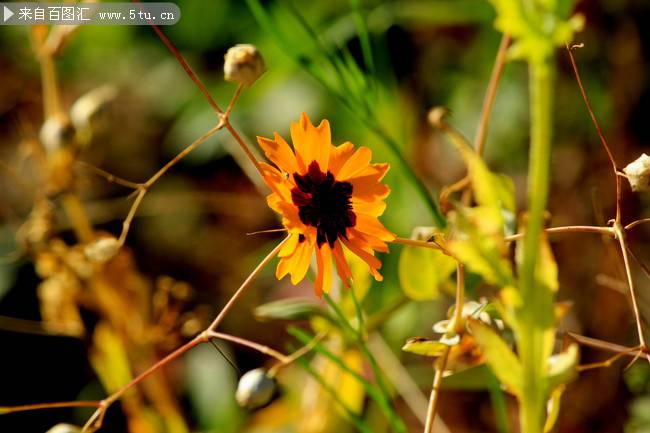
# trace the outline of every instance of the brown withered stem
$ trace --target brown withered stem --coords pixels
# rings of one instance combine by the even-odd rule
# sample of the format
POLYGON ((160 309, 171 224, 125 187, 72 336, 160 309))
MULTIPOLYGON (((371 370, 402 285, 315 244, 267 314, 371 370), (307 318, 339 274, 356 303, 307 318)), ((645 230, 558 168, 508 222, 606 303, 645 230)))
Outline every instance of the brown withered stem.
MULTIPOLYGON (((637 302, 634 280, 632 276, 628 255, 628 248, 625 231, 645 222, 645 220, 639 220, 624 226, 621 221, 622 215, 621 209, 622 195, 622 183, 617 164, 614 156, 609 146, 593 110, 580 76, 579 69, 573 53, 574 49, 581 48, 583 44, 569 46, 567 43, 566 47, 575 77, 583 99, 587 109, 604 149, 606 152, 611 165, 616 184, 616 213, 615 217, 611 222, 614 233, 619 243, 620 251, 624 263, 637 330, 639 345, 645 352, 647 348, 647 344, 644 336, 642 319, 640 313, 637 302)), ((650 355, 646 354, 646 358, 650 363, 650 355)))

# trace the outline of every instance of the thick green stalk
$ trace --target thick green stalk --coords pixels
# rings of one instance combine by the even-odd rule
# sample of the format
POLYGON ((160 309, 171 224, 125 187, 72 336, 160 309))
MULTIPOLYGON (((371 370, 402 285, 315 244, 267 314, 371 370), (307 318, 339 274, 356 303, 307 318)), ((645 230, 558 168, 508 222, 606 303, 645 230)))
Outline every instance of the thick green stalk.
POLYGON ((539 259, 545 209, 548 197, 552 128, 552 107, 553 73, 552 57, 541 61, 531 61, 529 68, 530 90, 531 140, 529 171, 528 196, 528 214, 524 244, 524 257, 520 275, 521 293, 523 304, 518 327, 517 342, 523 369, 523 387, 520 398, 520 420, 522 433, 541 433, 543 429, 547 387, 545 369, 545 364, 551 349, 547 343, 548 330, 552 328, 552 302, 550 291, 536 285, 536 265, 539 259))

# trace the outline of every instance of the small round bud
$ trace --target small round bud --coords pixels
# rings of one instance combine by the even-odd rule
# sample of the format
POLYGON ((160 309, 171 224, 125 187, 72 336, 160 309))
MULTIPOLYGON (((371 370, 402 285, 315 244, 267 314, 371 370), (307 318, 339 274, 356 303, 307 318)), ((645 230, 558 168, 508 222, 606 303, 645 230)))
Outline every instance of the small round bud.
POLYGON ((41 142, 48 152, 52 152, 72 145, 75 135, 75 130, 69 118, 65 115, 59 114, 48 118, 42 125, 39 136, 41 142))
POLYGON ((114 257, 120 249, 119 241, 113 237, 102 237, 90 243, 83 249, 86 256, 90 261, 98 263, 103 263, 114 257))
POLYGON ((632 191, 646 191, 650 190, 650 157, 644 153, 637 159, 626 166, 623 170, 629 180, 632 191))
POLYGON ((77 426, 69 424, 61 423, 56 425, 49 429, 46 433, 79 433, 81 432, 81 428, 77 426))
POLYGON ((276 383, 274 379, 270 377, 267 371, 261 367, 247 372, 240 378, 235 397, 238 404, 243 407, 250 409, 262 407, 270 402, 274 394, 276 387, 276 383))
POLYGON ((224 71, 225 80, 242 84, 247 87, 253 84, 266 70, 265 64, 260 52, 254 45, 248 44, 238 44, 228 50, 225 56, 224 71))

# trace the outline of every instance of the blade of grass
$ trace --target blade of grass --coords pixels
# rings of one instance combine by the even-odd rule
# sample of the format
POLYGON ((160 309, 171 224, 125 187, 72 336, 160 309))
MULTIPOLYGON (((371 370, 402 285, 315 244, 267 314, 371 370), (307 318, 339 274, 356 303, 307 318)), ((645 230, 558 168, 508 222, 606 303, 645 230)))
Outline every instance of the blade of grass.
POLYGON ((360 432, 367 433, 373 433, 373 430, 366 424, 364 420, 350 409, 346 404, 342 402, 337 391, 328 384, 321 375, 320 375, 310 366, 308 361, 302 358, 297 360, 297 363, 311 376, 316 380, 319 384, 343 410, 348 418, 360 432))
MULTIPOLYGON (((368 381, 359 374, 343 363, 341 359, 327 349, 320 342, 315 344, 313 350, 329 359, 342 369, 347 372, 361 383, 369 397, 375 401, 386 417, 391 425, 394 431, 406 433, 406 429, 402 421, 394 411, 386 394, 382 392, 380 388, 374 385, 368 381)), ((293 327, 289 327, 288 332, 302 343, 314 340, 311 336, 299 328, 293 327)))
MULTIPOLYGON (((384 379, 384 375, 379 366, 375 358, 368 348, 363 338, 363 335, 355 330, 349 323, 343 312, 337 304, 333 301, 329 295, 325 294, 324 297, 329 305, 334 311, 342 327, 353 335, 360 349, 367 360, 376 378, 380 390, 387 400, 390 401, 391 395, 384 379)), ((390 412, 394 415, 393 424, 395 431, 400 432, 406 432, 406 428, 403 422, 391 408, 390 412)))

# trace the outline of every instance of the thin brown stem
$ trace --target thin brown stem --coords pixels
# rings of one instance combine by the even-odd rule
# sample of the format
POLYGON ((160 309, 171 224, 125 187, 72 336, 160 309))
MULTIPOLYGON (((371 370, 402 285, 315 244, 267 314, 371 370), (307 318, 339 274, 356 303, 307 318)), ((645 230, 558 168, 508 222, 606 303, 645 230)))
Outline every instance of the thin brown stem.
POLYGON ((141 187, 138 191, 135 199, 133 204, 129 210, 129 212, 122 224, 122 230, 118 242, 119 246, 123 246, 126 240, 131 224, 140 205, 147 191, 146 189, 141 187))
POLYGON ((273 357, 283 364, 286 364, 290 362, 290 358, 287 356, 269 347, 262 344, 239 337, 223 333, 212 331, 208 331, 207 335, 211 338, 214 338, 232 342, 239 345, 253 349, 263 354, 273 357))
POLYGON ((464 301, 465 279, 465 267, 459 261, 457 264, 457 275, 456 294, 454 314, 450 323, 451 331, 457 334, 462 333, 464 327, 462 314, 464 301))
MULTIPOLYGON (((160 28, 151 22, 148 22, 161 40, 174 56, 182 67, 188 76, 195 84, 210 105, 217 114, 221 115, 223 112, 208 90, 205 85, 187 62, 182 55, 162 31, 160 28)), ((133 0, 134 2, 139 3, 139 0, 133 0)))
POLYGON ((226 128, 235 140, 240 146, 243 151, 259 173, 264 179, 264 173, 260 164, 248 145, 242 138, 239 134, 229 122, 226 123, 226 128))
MULTIPOLYGON (((203 331, 191 340, 175 350, 140 374, 133 379, 117 391, 109 396, 98 404, 98 408, 88 421, 81 432, 88 432, 93 431, 100 427, 106 411, 111 404, 118 400, 131 388, 137 385, 149 376, 161 368, 175 360, 191 349, 200 344, 210 341, 211 338, 219 338, 226 339, 258 349, 262 349, 261 345, 253 346, 257 344, 246 340, 224 334, 217 333, 215 329, 235 304, 240 297, 244 290, 279 251, 288 238, 284 239, 268 254, 252 272, 220 312, 210 326, 203 331)), ((268 354, 283 360, 288 359, 285 356, 269 348, 268 354)))
POLYGON ((106 399, 104 400, 104 404, 108 406, 119 399, 127 391, 141 382, 149 376, 161 368, 175 360, 191 349, 205 341, 204 333, 201 333, 193 339, 178 348, 153 365, 133 379, 106 399))
POLYGON ((133 184, 138 186, 134 192, 136 195, 134 202, 129 211, 129 212, 122 225, 122 230, 118 242, 120 246, 124 246, 131 224, 140 205, 150 187, 166 173, 170 169, 186 156, 218 131, 224 126, 223 122, 220 122, 184 149, 158 171, 148 180, 143 184, 133 184))
MULTIPOLYGON (((428 405, 424 433, 431 433, 433 429, 443 376, 446 366, 449 354, 451 350, 451 346, 447 346, 442 355, 436 360, 436 370, 428 405)), ((456 278, 457 282, 456 287, 456 295, 454 312, 448 328, 448 333, 463 333, 462 315, 464 299, 465 285, 465 273, 464 266, 458 261, 457 266, 456 278)))
POLYGON ((591 104, 584 88, 576 61, 572 50, 583 45, 575 45, 571 47, 567 44, 566 46, 570 60, 581 94, 590 116, 599 136, 601 142, 609 158, 616 181, 616 221, 620 223, 621 215, 621 211, 620 207, 621 201, 621 182, 618 173, 616 161, 610 148, 605 138, 601 128, 592 108, 591 104))
POLYGON ((623 256, 624 264, 629 287, 631 300, 637 328, 639 343, 642 348, 646 348, 646 341, 644 337, 642 320, 638 306, 634 283, 632 276, 628 255, 628 250, 624 230, 618 221, 616 221, 613 228, 615 230, 616 236, 619 242, 621 252, 623 256))
POLYGON ((644 274, 650 279, 650 270, 646 264, 634 253, 632 249, 631 249, 628 245, 627 250, 630 255, 641 268, 644 274))
POLYGON ((504 34, 501 40, 486 92, 478 125, 474 142, 475 147, 477 154, 482 155, 484 150, 489 123, 498 87, 504 68, 507 58, 507 49, 510 43, 510 35, 504 34))
MULTIPOLYGON (((575 226, 565 226, 548 228, 544 230, 547 234, 579 233, 593 233, 597 234, 604 235, 614 236, 614 232, 611 227, 589 226, 582 226, 579 225, 575 226)), ((503 239, 507 242, 518 241, 524 237, 524 233, 518 233, 513 235, 507 236, 503 239)))
POLYGON ((86 407, 92 407, 99 408, 101 405, 101 401, 70 401, 64 402, 43 403, 22 405, 16 406, 0 407, 0 414, 7 414, 19 412, 39 410, 63 408, 86 407))
POLYGON ((232 97, 230 102, 224 114, 222 115, 227 119, 228 119, 233 109, 235 104, 239 98, 244 87, 244 85, 243 84, 239 84, 237 88, 233 97, 232 97))
POLYGON ((642 352, 639 347, 634 348, 630 348, 629 350, 620 352, 605 360, 588 364, 579 365, 576 371, 580 372, 593 369, 602 368, 607 368, 614 364, 617 360, 624 356, 628 354, 633 354, 638 356, 638 353, 642 352))
POLYGON ((567 332, 566 335, 567 335, 580 344, 586 346, 600 350, 615 353, 623 353, 627 355, 631 356, 634 351, 642 349, 640 346, 633 347, 629 347, 593 338, 570 332, 567 332))
POLYGON ((434 422, 437 410, 437 406, 439 399, 444 370, 445 369, 451 347, 449 345, 438 359, 436 363, 436 369, 431 392, 427 409, 427 417, 426 417, 424 433, 432 433, 433 431, 434 422))
POLYGON ((420 247, 432 249, 441 250, 441 247, 437 243, 426 241, 416 240, 398 237, 397 237, 391 242, 399 244, 410 246, 420 247))
POLYGON ((232 296, 228 302, 223 308, 207 329, 208 332, 212 331, 216 331, 216 329, 228 313, 240 298, 246 289, 262 270, 279 252, 282 247, 290 237, 287 237, 277 245, 260 263, 245 280, 232 296))
MULTIPOLYGON (((253 164, 259 173, 263 176, 263 172, 256 157, 254 156, 249 147, 228 121, 228 116, 235 102, 243 89, 242 85, 238 86, 235 95, 231 101, 228 108, 225 113, 221 109, 214 99, 210 94, 205 85, 189 65, 182 55, 169 39, 162 31, 159 27, 150 22, 149 23, 159 37, 181 65, 186 73, 199 89, 205 98, 219 117, 225 124, 226 128, 242 148, 247 157, 253 164)), ((135 2, 139 2, 139 0, 132 0, 135 2)))
POLYGON ((76 161, 77 165, 87 170, 92 172, 97 175, 103 177, 106 181, 120 185, 129 188, 136 190, 140 188, 140 184, 121 178, 93 165, 83 161, 76 161))
POLYGON ((627 231, 633 228, 643 224, 648 223, 650 222, 650 218, 645 218, 633 222, 625 226, 625 231, 627 231))
POLYGON ((209 138, 225 126, 225 121, 220 121, 220 122, 197 139, 179 153, 171 160, 160 169, 148 180, 143 185, 145 189, 149 188, 172 167, 203 143, 209 138))
MULTIPOLYGON (((474 147, 478 155, 482 156, 484 150, 489 124, 498 86, 503 72, 506 61, 507 49, 510 43, 510 36, 505 33, 502 37, 492 70, 490 80, 485 95, 479 122, 474 142, 474 147)), ((463 204, 467 205, 471 202, 472 192, 470 189, 466 189, 462 196, 461 200, 463 204)), ((467 176, 468 181, 471 180, 467 176)))

